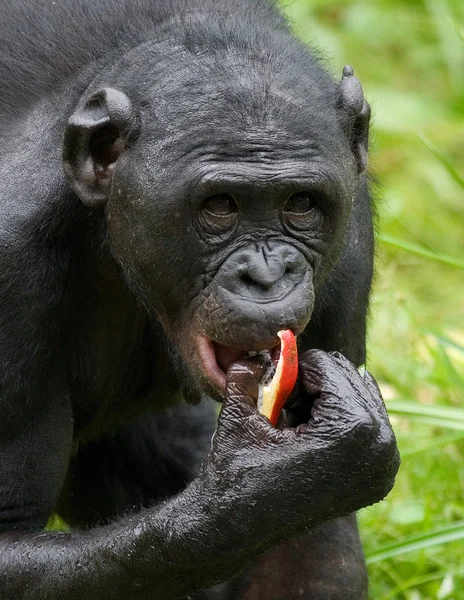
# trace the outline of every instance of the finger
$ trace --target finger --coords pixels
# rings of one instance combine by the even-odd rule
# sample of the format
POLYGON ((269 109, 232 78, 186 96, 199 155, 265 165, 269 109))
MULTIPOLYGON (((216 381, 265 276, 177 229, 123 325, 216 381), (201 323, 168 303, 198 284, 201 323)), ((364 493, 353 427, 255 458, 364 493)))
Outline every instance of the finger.
POLYGON ((317 396, 323 393, 328 394, 339 395, 339 390, 345 388, 348 381, 358 392, 362 396, 367 394, 367 388, 363 382, 362 378, 352 363, 341 354, 337 352, 329 353, 319 350, 312 350, 304 354, 303 359, 300 365, 300 373, 305 389, 311 394, 317 396))
POLYGON ((329 353, 319 350, 310 350, 303 355, 300 366, 300 375, 304 387, 313 398, 313 404, 311 409, 312 425, 331 422, 333 427, 337 430, 337 425, 344 428, 348 422, 352 422, 354 426, 361 423, 361 428, 369 429, 376 426, 376 414, 369 405, 370 392, 354 365, 339 353, 329 353))
POLYGON ((361 374, 355 366, 340 353, 332 353, 333 358, 344 372, 345 376, 348 378, 354 389, 358 391, 359 395, 367 406, 375 415, 384 419, 386 418, 386 411, 381 392, 373 376, 366 370, 361 374))
POLYGON ((226 391, 218 421, 218 426, 214 440, 216 445, 223 444, 225 448, 251 447, 260 440, 264 440, 278 432, 274 429, 266 418, 259 414, 256 407, 259 393, 259 383, 265 370, 264 362, 258 357, 237 361, 230 368, 227 374, 226 385, 226 391))
POLYGON ((373 376, 364 368, 362 375, 354 365, 340 353, 334 352, 331 357, 339 367, 355 393, 357 402, 364 407, 372 416, 374 420, 382 432, 385 428, 390 433, 391 427, 385 405, 379 387, 373 376))
POLYGON ((331 356, 358 395, 359 401, 363 403, 367 408, 370 411, 378 417, 385 418, 386 414, 380 390, 371 374, 364 368, 362 373, 345 357, 340 353, 334 351, 331 356))
POLYGON ((304 353, 299 360, 299 370, 300 380, 305 390, 312 395, 319 395, 322 390, 322 383, 324 375, 327 354, 320 350, 312 349, 304 353))
POLYGON ((338 352, 329 353, 331 358, 343 373, 345 377, 349 380, 353 387, 359 391, 362 396, 366 396, 366 392, 368 388, 365 378, 366 368, 363 368, 362 372, 349 360, 342 354, 338 352))
POLYGON ((258 399, 259 391, 259 382, 265 370, 264 362, 258 357, 246 359, 233 363, 227 373, 225 397, 223 403, 223 411, 228 409, 239 410, 243 410, 248 413, 255 411, 258 399))

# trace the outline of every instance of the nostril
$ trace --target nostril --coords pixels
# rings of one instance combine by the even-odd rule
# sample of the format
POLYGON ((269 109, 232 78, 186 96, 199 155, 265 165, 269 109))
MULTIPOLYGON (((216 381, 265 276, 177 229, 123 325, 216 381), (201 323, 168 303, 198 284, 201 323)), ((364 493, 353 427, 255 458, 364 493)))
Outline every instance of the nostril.
POLYGON ((244 278, 242 277, 248 276, 248 265, 245 263, 241 263, 237 265, 237 273, 240 279, 244 278))
POLYGON ((289 262, 291 263, 285 264, 285 273, 286 275, 290 275, 294 273, 295 271, 295 265, 293 262, 289 262))
POLYGON ((250 275, 248 271, 240 275, 240 280, 246 287, 251 288, 258 288, 268 290, 272 288, 275 283, 274 278, 270 277, 266 277, 262 273, 260 277, 250 275))
POLYGON ((244 272, 240 273, 240 280, 244 283, 248 285, 255 283, 251 276, 249 274, 247 270, 246 272, 244 272))
POLYGON ((290 275, 296 273, 300 272, 301 270, 305 268, 305 262, 304 258, 300 253, 296 254, 295 252, 284 257, 285 273, 290 275))

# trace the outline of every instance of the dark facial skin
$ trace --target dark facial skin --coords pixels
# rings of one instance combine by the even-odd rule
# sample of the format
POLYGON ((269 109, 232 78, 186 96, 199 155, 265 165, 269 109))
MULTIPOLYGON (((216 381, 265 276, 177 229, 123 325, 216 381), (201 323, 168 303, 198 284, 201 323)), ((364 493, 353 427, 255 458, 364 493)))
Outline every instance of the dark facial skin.
POLYGON ((317 600, 366 599, 365 569, 353 511, 383 499, 392 486, 399 462, 395 441, 376 382, 356 369, 365 361, 365 324, 372 267, 372 222, 365 175, 369 109, 353 70, 347 66, 336 85, 307 50, 292 38, 274 7, 258 0, 240 1, 234 10, 223 0, 111 2, 104 9, 89 0, 62 0, 51 14, 46 1, 22 0, 0 9, 0 132, 3 142, 0 164, 0 593, 1 599, 174 600, 190 597, 247 600, 313 598, 317 600), (300 368, 298 383, 275 429, 255 408, 264 364, 246 352, 267 349, 275 353, 280 329, 291 329, 298 337, 300 368), (181 396, 193 404, 205 393, 223 402, 217 427, 206 405, 175 408, 181 396), (55 509, 75 528, 66 534, 41 532, 55 509))
MULTIPOLYGON (((224 393, 226 368, 245 351, 269 349, 278 345, 277 331, 285 328, 301 334, 310 320, 316 291, 337 259, 350 214, 356 179, 353 174, 354 158, 346 139, 340 136, 340 123, 345 111, 332 108, 328 115, 322 112, 327 100, 319 89, 314 103, 305 108, 305 97, 281 95, 291 84, 280 63, 274 69, 274 86, 262 82, 275 65, 249 69, 241 83, 241 94, 214 79, 214 65, 209 57, 200 61, 193 82, 191 73, 181 70, 174 84, 169 80, 161 93, 151 90, 138 115, 127 97, 109 88, 105 107, 119 116, 118 102, 126 103, 131 112, 118 129, 128 128, 135 119, 142 124, 115 165, 96 166, 97 182, 102 194, 107 181, 113 183, 104 202, 110 247, 144 305, 152 308, 178 350, 199 388, 219 399, 224 393), (208 369, 212 341, 222 369, 208 369), (202 107, 201 118, 191 126, 191 103, 202 107), (258 89, 260 96, 260 109, 252 108, 258 89)), ((87 119, 88 127, 98 129, 88 104, 97 95, 95 82, 71 120, 87 119)), ((125 146, 121 138, 106 148, 107 139, 101 135, 101 142, 88 159, 97 161, 101 155, 116 155, 125 146)), ((82 189, 81 156, 70 156, 68 172, 77 192, 82 189)), ((145 56, 144 68, 160 69, 157 46, 143 49, 145 56)), ((120 79, 124 64, 114 68, 112 77, 120 79)), ((109 86, 107 81, 98 81, 98 86, 109 86)))

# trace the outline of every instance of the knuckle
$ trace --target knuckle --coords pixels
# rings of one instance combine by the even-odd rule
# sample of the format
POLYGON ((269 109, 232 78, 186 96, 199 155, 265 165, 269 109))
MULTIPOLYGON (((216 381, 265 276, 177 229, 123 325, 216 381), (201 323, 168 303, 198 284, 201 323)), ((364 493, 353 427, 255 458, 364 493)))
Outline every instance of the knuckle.
POLYGON ((339 388, 348 382, 353 380, 354 374, 358 375, 357 371, 353 365, 341 354, 337 352, 328 353, 321 350, 309 350, 304 354, 300 363, 300 369, 302 380, 305 386, 314 386, 315 381, 328 390, 334 392, 339 388))
POLYGON ((364 378, 366 382, 370 388, 372 393, 376 392, 375 393, 375 394, 381 396, 381 392, 377 382, 376 380, 371 373, 367 370, 366 370, 364 374, 364 378))
POLYGON ((377 435, 378 429, 378 424, 376 420, 373 415, 365 411, 363 412, 359 411, 355 416, 351 424, 351 431, 355 433, 356 437, 359 439, 360 437, 367 438, 372 438, 377 435))
POLYGON ((378 500, 384 499, 391 490, 395 482, 395 478, 399 469, 401 461, 395 438, 392 436, 388 439, 384 439, 380 440, 375 453, 372 454, 374 463, 374 476, 379 496, 378 500))
POLYGON ((389 436, 383 435, 380 440, 378 454, 379 452, 379 462, 385 466, 392 469, 396 468, 395 473, 398 469, 400 464, 400 457, 398 448, 395 437, 392 431, 389 436))
POLYGON ((235 403, 224 408, 220 415, 219 420, 221 422, 237 421, 242 419, 244 415, 244 411, 242 407, 239 403, 235 403))
POLYGON ((237 403, 228 407, 224 410, 221 413, 218 420, 218 426, 221 432, 223 432, 227 435, 232 435, 237 436, 242 434, 242 430, 246 427, 246 424, 250 418, 250 413, 237 403))
POLYGON ((301 356, 301 360, 303 363, 310 362, 318 358, 321 358, 328 355, 327 354, 326 352, 322 350, 313 348, 313 349, 306 350, 301 356))
POLYGON ((380 501, 384 499, 390 492, 394 487, 396 475, 399 467, 399 463, 395 467, 384 471, 377 476, 377 492, 378 490, 376 501, 380 501))
POLYGON ((241 381, 233 380, 229 380, 227 386, 226 390, 226 394, 229 398, 238 399, 245 397, 249 395, 247 387, 245 382, 241 381))
POLYGON ((310 349, 303 353, 300 358, 299 362, 300 368, 305 369, 314 369, 319 370, 330 361, 329 354, 324 351, 317 349, 310 349))
POLYGON ((246 442, 247 446, 263 445, 264 441, 271 437, 273 432, 277 432, 255 409, 241 403, 237 402, 232 404, 222 411, 219 418, 219 424, 222 432, 227 437, 232 437, 239 441, 246 442))
POLYGON ((397 448, 397 444, 395 435, 393 430, 389 422, 385 423, 380 429, 378 439, 379 447, 385 450, 385 452, 392 451, 397 448))
POLYGON ((339 362, 344 362, 348 363, 349 362, 347 358, 344 355, 338 351, 333 351, 328 353, 328 354, 331 358, 341 361, 339 362))

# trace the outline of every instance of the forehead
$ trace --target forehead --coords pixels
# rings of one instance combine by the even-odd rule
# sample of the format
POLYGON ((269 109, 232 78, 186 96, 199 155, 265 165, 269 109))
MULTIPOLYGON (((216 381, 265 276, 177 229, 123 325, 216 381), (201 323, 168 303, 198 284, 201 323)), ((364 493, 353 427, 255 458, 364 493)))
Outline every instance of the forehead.
POLYGON ((180 44, 167 55, 162 55, 157 51, 145 57, 144 70, 150 72, 149 82, 144 87, 142 97, 143 138, 156 156, 156 162, 181 168, 185 164, 240 163, 259 164, 262 168, 275 166, 284 170, 323 163, 329 169, 338 168, 350 159, 349 145, 339 126, 336 108, 336 86, 306 52, 299 52, 298 61, 291 61, 284 51, 272 52, 264 47, 245 52, 233 46, 222 52, 201 52, 193 54, 180 44))
POLYGON ((187 131, 180 131, 163 139, 149 139, 152 151, 147 153, 145 143, 139 147, 140 155, 137 164, 144 170, 146 180, 169 196, 183 197, 187 192, 189 196, 199 198, 226 190, 250 196, 251 192, 277 195, 291 188, 295 191, 311 188, 330 190, 338 190, 338 194, 350 194, 353 176, 352 156, 349 150, 344 154, 334 155, 328 147, 324 148, 312 141, 290 139, 287 134, 260 129, 249 131, 240 138, 231 134, 221 137, 210 127, 194 127, 187 131))
POLYGON ((335 93, 328 95, 324 87, 320 88, 316 82, 302 77, 296 82, 282 75, 264 72, 262 68, 236 73, 232 70, 224 74, 222 67, 219 74, 215 73, 216 65, 212 66, 210 73, 203 67, 199 74, 198 69, 193 72, 189 67, 179 71, 162 85, 154 85, 146 106, 155 123, 171 133, 193 126, 209 125, 217 134, 237 132, 241 139, 246 138, 257 140, 260 132, 271 137, 298 139, 319 138, 323 130, 325 139, 336 134, 338 130, 335 106, 335 93))
POLYGON ((166 127, 150 127, 143 134, 144 142, 143 147, 152 149, 145 157, 149 169, 155 162, 163 171, 180 172, 191 180, 201 178, 208 173, 221 172, 226 179, 237 176, 243 181, 255 181, 259 179, 275 184, 286 179, 293 180, 310 178, 315 180, 330 179, 345 179, 352 169, 352 156, 347 141, 341 134, 336 121, 324 123, 321 119, 311 119, 307 111, 296 116, 270 113, 260 120, 249 117, 237 108, 223 107, 223 112, 216 106, 196 110, 196 115, 175 115, 166 127))
POLYGON ((206 122, 216 130, 226 129, 243 133, 258 128, 288 133, 297 139, 300 133, 307 138, 312 133, 315 137, 321 129, 336 125, 336 113, 335 109, 337 89, 330 77, 322 70, 311 55, 299 46, 293 48, 294 40, 287 41, 282 47, 276 48, 266 40, 251 46, 239 39, 217 48, 187 45, 184 40, 170 47, 169 52, 162 44, 144 50, 143 60, 135 60, 131 68, 143 68, 137 80, 146 81, 142 93, 148 123, 153 122, 169 131, 183 128, 201 120, 206 122))
POLYGON ((340 160, 347 150, 347 141, 342 134, 334 106, 324 103, 313 93, 308 93, 304 99, 288 90, 262 86, 234 87, 229 80, 225 85, 217 81, 207 82, 203 87, 197 79, 194 89, 185 87, 159 95, 154 103, 150 106, 144 119, 146 139, 169 152, 170 156, 187 154, 192 158, 199 158, 203 155, 214 156, 219 160, 254 161, 326 159, 340 160))

